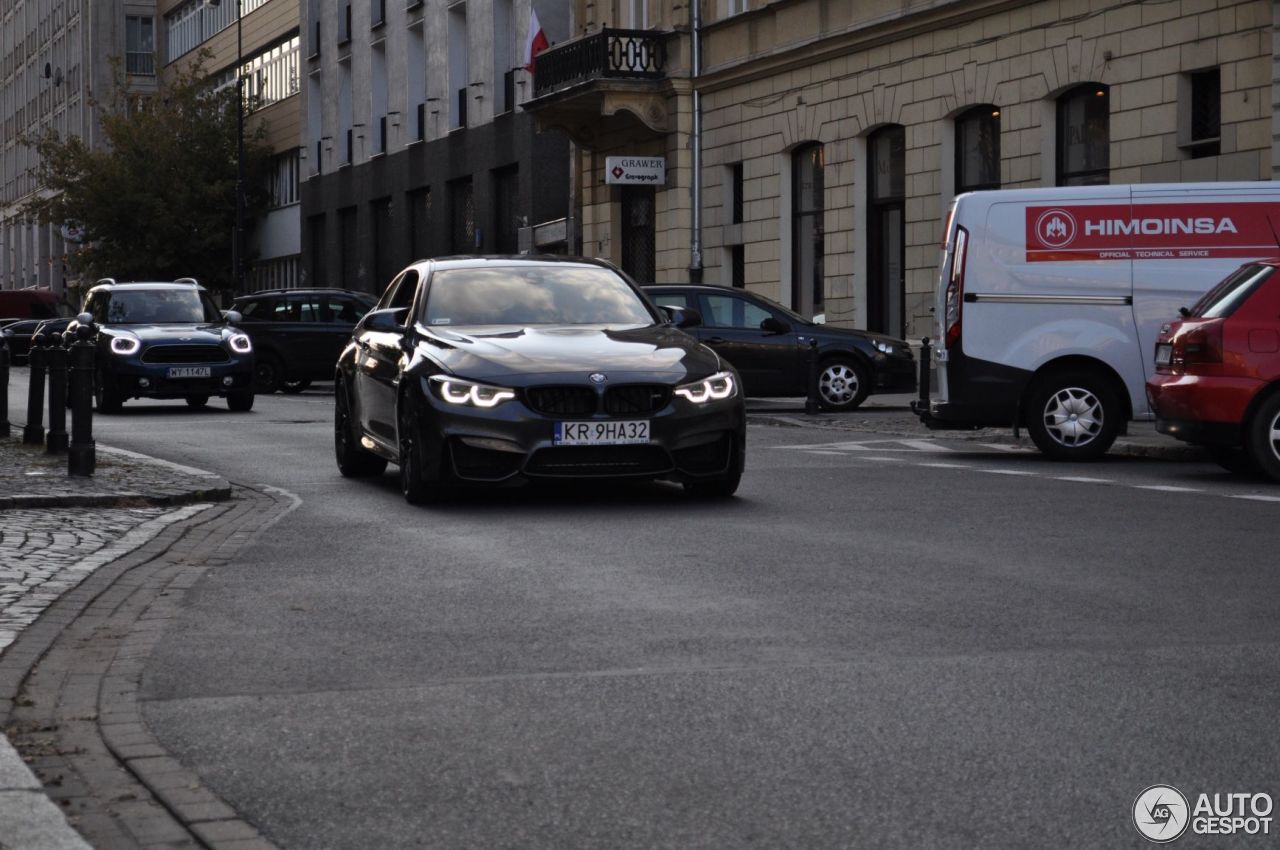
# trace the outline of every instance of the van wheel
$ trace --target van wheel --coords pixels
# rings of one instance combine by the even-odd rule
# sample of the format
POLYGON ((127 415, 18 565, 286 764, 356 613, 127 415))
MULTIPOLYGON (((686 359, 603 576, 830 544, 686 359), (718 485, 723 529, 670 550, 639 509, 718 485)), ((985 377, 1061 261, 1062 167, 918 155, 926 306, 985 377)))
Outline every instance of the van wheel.
POLYGON ((1032 439, 1041 452, 1052 459, 1068 461, 1089 461, 1098 459, 1110 448, 1119 432, 1122 406, 1106 381, 1091 371, 1072 370, 1053 373, 1040 379, 1034 384, 1028 401, 1026 425, 1032 439))
POLYGON ((1261 471, 1274 480, 1280 481, 1280 393, 1274 393, 1264 401, 1254 413, 1248 425, 1248 444, 1254 460, 1261 471))
POLYGON ((823 363, 820 369, 817 380, 817 397, 822 408, 829 411, 841 412, 856 409, 866 397, 870 389, 866 369, 848 358, 836 358, 823 363))

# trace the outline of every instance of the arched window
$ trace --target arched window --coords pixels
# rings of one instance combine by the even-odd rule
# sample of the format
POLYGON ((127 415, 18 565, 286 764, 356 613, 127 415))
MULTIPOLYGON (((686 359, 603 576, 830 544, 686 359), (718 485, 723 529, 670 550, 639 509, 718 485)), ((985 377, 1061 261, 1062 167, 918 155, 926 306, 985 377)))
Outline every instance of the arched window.
POLYGON ((1090 83, 1073 88, 1059 97, 1057 104, 1057 185, 1096 185, 1109 183, 1109 89, 1106 85, 1090 83))
POLYGON ((868 139, 867 317, 869 330, 899 337, 905 336, 904 213, 905 191, 905 129, 899 125, 891 125, 875 132, 868 139))
POLYGON ((987 104, 968 109, 955 120, 955 194, 976 190, 1000 188, 1000 111, 998 107, 987 104))
POLYGON ((811 316, 822 311, 824 296, 823 256, 824 252, 823 218, 824 188, 823 176, 824 154, 822 144, 810 144, 796 150, 793 155, 793 179, 792 230, 793 242, 791 307, 802 315, 811 316))

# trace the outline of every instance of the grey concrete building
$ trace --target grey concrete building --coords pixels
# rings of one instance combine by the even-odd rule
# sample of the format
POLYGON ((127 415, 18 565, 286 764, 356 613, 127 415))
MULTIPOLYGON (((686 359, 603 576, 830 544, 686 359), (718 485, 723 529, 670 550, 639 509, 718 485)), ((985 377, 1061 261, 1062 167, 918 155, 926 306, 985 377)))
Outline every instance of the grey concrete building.
POLYGON ((77 249, 74 228, 42 225, 24 220, 20 207, 35 191, 36 153, 23 140, 52 128, 63 136, 80 136, 92 144, 98 143, 94 98, 105 96, 112 88, 112 59, 120 60, 130 85, 142 94, 155 89, 155 3, 136 0, 7 0, 0 8, 0 147, 0 288, 44 287, 63 295, 67 287, 67 254, 77 249))
MULTIPOLYGON (((375 0, 367 4, 340 0, 302 0, 304 59, 303 263, 305 283, 380 292, 399 270, 415 259, 457 253, 507 253, 564 250, 569 229, 570 189, 568 141, 556 131, 540 133, 522 107, 532 88, 523 55, 530 19, 530 0, 375 0)), ((568 34, 568 4, 562 0, 539 1, 536 14, 552 42, 568 34)))

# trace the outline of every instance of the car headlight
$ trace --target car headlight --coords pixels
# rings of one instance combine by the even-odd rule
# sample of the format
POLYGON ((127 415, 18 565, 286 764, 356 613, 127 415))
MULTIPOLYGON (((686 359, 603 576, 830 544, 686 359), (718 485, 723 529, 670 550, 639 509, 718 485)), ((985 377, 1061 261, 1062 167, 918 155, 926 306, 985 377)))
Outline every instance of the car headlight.
POLYGON ((110 344, 110 348, 113 353, 123 356, 127 356, 135 354, 140 348, 141 344, 138 339, 129 337, 112 337, 110 344))
POLYGON ((880 341, 876 341, 875 344, 876 349, 880 352, 887 355, 893 355, 901 353, 901 347, 892 343, 880 341))
POLYGON ((240 354, 249 354, 252 350, 252 344, 249 336, 242 333, 237 333, 229 337, 229 345, 233 352, 240 354))
POLYGON ((444 376, 433 376, 430 381, 432 389, 439 398, 450 404, 472 406, 480 408, 491 408, 516 397, 515 390, 444 376))
POLYGON ((703 404, 712 401, 724 400, 735 396, 737 392, 735 377, 729 372, 720 372, 706 379, 677 387, 674 391, 676 395, 686 399, 696 404, 703 404))

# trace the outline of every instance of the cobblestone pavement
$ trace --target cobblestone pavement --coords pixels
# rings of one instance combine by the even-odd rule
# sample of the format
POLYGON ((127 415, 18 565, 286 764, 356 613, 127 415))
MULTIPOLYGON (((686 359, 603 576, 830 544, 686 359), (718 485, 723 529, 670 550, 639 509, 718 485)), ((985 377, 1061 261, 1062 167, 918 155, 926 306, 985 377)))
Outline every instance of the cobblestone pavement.
POLYGON ((190 517, 209 506, 200 504, 176 509, 158 508, 94 508, 9 510, 0 512, 0 653, 55 600, 82 581, 93 570, 133 550, 171 523, 190 517))

